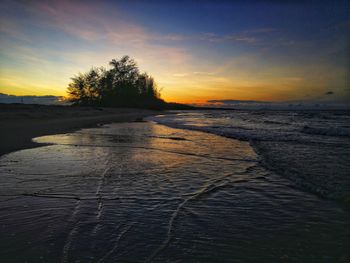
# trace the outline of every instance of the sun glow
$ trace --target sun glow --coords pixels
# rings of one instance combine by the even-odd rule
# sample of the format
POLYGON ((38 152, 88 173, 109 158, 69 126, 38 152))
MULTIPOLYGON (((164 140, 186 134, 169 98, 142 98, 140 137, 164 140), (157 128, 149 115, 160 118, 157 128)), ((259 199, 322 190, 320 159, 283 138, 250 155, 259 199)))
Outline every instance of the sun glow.
MULTIPOLYGON (((273 27, 262 22, 248 27, 245 16, 236 13, 242 23, 239 27, 234 24, 229 27, 214 16, 210 17, 211 25, 199 19, 186 18, 186 26, 182 25, 183 21, 176 17, 159 18, 162 23, 155 23, 147 14, 128 9, 127 6, 106 1, 101 3, 93 2, 84 3, 64 1, 52 2, 33 1, 30 5, 25 2, 10 2, 1 10, 0 45, 0 93, 19 95, 51 95, 66 96, 66 90, 71 77, 80 72, 85 72, 94 66, 107 66, 111 59, 128 55, 137 61, 141 70, 146 71, 155 78, 165 100, 186 103, 204 103, 208 100, 223 99, 278 101, 331 99, 335 101, 349 100, 347 63, 344 59, 347 42, 342 33, 348 29, 348 23, 344 22, 340 11, 334 24, 338 29, 338 34, 325 28, 322 35, 314 36, 302 27, 296 29, 288 25, 282 25, 277 15, 269 17, 277 26, 273 27)), ((287 10, 283 5, 279 11, 294 20, 294 5, 287 10)), ((316 24, 309 26, 319 28, 323 20, 315 16, 316 24)), ((221 10, 223 16, 233 17, 225 11, 221 10)), ((257 11, 251 6, 250 13, 257 11)), ((198 13, 205 11, 198 7, 198 13)), ((170 11, 164 7, 165 13, 170 11)))

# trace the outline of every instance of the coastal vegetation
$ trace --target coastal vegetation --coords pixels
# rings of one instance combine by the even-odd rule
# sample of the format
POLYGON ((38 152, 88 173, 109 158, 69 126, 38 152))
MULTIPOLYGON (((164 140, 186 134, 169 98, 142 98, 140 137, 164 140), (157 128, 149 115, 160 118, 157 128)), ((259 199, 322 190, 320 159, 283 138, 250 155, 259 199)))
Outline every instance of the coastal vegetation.
POLYGON ((161 97, 160 90, 157 86, 154 78, 146 73, 141 73, 135 61, 128 56, 124 56, 119 60, 113 59, 109 62, 110 68, 108 69, 103 67, 91 68, 87 73, 80 73, 71 78, 71 82, 68 87, 69 100, 76 105, 85 106, 122 107, 154 108, 156 109, 179 108, 187 108, 183 105, 174 103, 166 103, 161 97))

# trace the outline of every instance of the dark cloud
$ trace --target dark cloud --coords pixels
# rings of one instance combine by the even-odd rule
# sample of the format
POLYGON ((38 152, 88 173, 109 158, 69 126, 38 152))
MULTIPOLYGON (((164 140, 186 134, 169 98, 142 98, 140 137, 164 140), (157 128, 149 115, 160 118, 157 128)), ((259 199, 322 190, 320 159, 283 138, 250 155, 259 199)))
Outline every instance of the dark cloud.
POLYGON ((249 104, 264 103, 270 103, 268 102, 259 101, 249 100, 209 100, 206 102, 211 103, 221 103, 227 105, 245 104, 249 104))
POLYGON ((62 105, 67 103, 63 100, 63 97, 49 95, 47 96, 21 96, 11 95, 0 93, 0 103, 4 103, 9 104, 13 103, 30 104, 54 105, 62 105))

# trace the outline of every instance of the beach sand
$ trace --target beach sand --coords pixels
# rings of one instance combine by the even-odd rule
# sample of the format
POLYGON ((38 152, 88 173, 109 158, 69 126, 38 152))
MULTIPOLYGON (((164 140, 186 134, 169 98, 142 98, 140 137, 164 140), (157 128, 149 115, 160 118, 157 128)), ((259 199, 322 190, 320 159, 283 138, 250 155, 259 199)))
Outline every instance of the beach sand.
POLYGON ((142 109, 135 109, 123 108, 117 109, 111 108, 56 106, 35 105, 13 104, 0 104, 0 156, 7 153, 22 149, 30 148, 39 146, 30 139, 39 136, 63 133, 75 130, 81 128, 94 126, 114 122, 134 121, 158 112, 142 109))

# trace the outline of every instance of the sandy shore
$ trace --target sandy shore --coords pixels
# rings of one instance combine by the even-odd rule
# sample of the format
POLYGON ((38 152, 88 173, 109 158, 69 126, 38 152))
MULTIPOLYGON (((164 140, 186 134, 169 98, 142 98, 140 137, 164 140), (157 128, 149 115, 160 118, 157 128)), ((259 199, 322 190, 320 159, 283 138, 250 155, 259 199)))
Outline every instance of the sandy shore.
POLYGON ((61 135, 41 137, 37 142, 50 143, 49 147, 39 147, 11 153, 0 158, 0 262, 58 262, 99 262, 103 263, 126 262, 216 262, 231 263, 233 258, 236 262, 273 262, 278 261, 285 262, 315 262, 319 259, 327 259, 331 262, 349 262, 348 245, 350 241, 350 212, 337 203, 329 201, 299 189, 289 180, 268 170, 260 164, 260 159, 247 142, 201 132, 182 129, 176 129, 150 122, 125 122, 61 135))
POLYGON ((0 104, 0 156, 7 153, 22 149, 31 148, 39 145, 31 141, 32 138, 45 135, 69 132, 80 128, 93 126, 106 123, 132 121, 137 120, 149 115, 158 113, 154 111, 141 109, 129 109, 125 108, 121 109, 103 108, 78 107, 58 106, 28 105, 20 105, 0 104))

